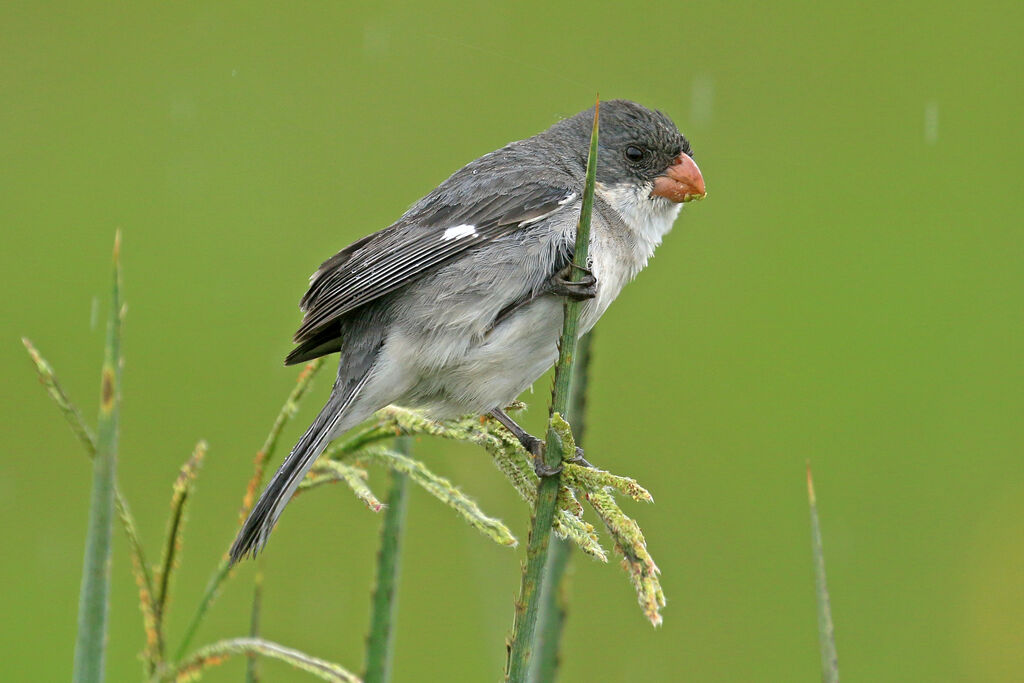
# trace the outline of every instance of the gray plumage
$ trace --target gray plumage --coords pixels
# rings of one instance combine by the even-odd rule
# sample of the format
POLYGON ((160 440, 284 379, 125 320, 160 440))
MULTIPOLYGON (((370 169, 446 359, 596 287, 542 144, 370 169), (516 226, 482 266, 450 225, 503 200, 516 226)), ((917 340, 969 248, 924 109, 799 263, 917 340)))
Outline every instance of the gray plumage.
MULTIPOLYGON (((485 412, 508 405, 554 363, 562 320, 562 298, 551 293, 551 280, 571 262, 593 112, 592 108, 556 124, 534 137, 511 143, 464 166, 408 210, 396 223, 351 245, 320 265, 301 304, 305 315, 286 363, 293 364, 333 352, 340 353, 338 376, 329 401, 278 470, 250 514, 230 551, 232 562, 259 551, 300 481, 330 441, 390 403, 421 407, 437 418, 485 412)), ((655 180, 684 155, 690 155, 689 144, 666 115, 625 100, 601 103, 601 136, 589 264, 597 281, 596 295, 584 302, 580 330, 588 331, 623 287, 643 267, 678 214, 680 204, 652 194, 655 180)))

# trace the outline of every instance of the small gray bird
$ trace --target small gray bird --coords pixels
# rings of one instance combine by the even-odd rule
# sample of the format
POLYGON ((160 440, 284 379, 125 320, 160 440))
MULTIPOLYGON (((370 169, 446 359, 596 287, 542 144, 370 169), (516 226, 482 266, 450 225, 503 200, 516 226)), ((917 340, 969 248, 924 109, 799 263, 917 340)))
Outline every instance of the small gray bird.
POLYGON ((464 166, 413 206, 395 224, 355 242, 324 262, 312 277, 300 305, 305 315, 285 364, 295 364, 336 352, 340 354, 339 370, 329 400, 270 481, 240 531, 230 551, 231 562, 259 552, 299 483, 331 440, 391 403, 423 408, 436 418, 488 412, 514 433, 540 464, 543 444, 512 421, 502 410, 554 364, 563 318, 562 296, 584 301, 579 328, 581 335, 590 330, 628 281, 643 268, 679 214, 682 203, 705 197, 705 186, 687 140, 666 115, 629 101, 615 100, 600 104, 600 140, 587 272, 575 283, 569 277, 580 210, 594 109, 588 109, 532 137, 509 144, 464 166))

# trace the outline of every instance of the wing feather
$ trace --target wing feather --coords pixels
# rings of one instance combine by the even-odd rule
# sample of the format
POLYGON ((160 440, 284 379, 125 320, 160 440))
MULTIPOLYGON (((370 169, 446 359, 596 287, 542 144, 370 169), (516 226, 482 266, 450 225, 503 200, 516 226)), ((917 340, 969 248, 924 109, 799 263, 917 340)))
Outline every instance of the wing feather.
MULTIPOLYGON (((522 224, 535 222, 559 210, 572 199, 573 190, 536 181, 518 184, 512 192, 497 192, 488 199, 468 206, 448 195, 431 195, 412 209, 399 221, 390 227, 357 241, 323 263, 310 280, 310 286, 300 304, 306 315, 293 340, 302 347, 302 359, 311 352, 337 350, 328 342, 331 336, 328 328, 346 314, 401 287, 457 257, 468 249, 476 247, 517 230, 522 224), (473 232, 461 230, 445 235, 447 229, 460 226, 472 226, 473 232)), ((296 349, 288 360, 294 362, 293 358, 300 349, 296 349)))

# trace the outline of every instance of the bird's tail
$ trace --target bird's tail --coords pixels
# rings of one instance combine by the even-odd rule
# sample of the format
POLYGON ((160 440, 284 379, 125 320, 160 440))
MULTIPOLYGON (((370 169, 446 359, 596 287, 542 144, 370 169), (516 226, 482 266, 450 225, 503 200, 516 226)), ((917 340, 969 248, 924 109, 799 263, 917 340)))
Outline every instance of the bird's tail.
POLYGON ((281 513, 307 473, 335 435, 362 420, 365 416, 353 416, 348 409, 368 377, 367 373, 347 391, 340 391, 337 384, 330 398, 313 423, 294 447, 263 492, 241 528, 230 550, 229 556, 232 564, 248 556, 255 556, 264 546, 281 513))

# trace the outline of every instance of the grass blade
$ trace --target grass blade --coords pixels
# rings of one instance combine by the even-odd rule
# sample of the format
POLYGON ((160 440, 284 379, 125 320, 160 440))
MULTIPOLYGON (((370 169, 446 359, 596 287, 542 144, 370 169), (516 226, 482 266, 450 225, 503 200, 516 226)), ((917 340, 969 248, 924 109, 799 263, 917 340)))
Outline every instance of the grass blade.
POLYGON ((152 675, 162 661, 163 643, 156 615, 153 587, 153 581, 149 566, 146 561, 136 525, 126 501, 119 494, 115 488, 115 508, 126 534, 129 544, 133 574, 138 589, 140 609, 142 614, 146 645, 142 655, 148 674, 152 675))
MULTIPOLYGON (((306 365, 299 375, 295 386, 279 412, 261 448, 254 459, 254 472, 248 484, 239 515, 239 527, 243 523, 254 503, 256 494, 261 484, 267 463, 274 453, 280 433, 297 411, 299 403, 311 384, 312 380, 322 365, 323 359, 316 359, 306 365)), ((210 607, 215 600, 223 583, 232 572, 226 548, 224 554, 208 582, 198 606, 187 626, 181 642, 176 652, 175 659, 180 660, 187 650, 195 633, 210 607)))
POLYGON ((369 447, 360 452, 360 458, 376 461, 394 470, 409 475, 411 480, 439 500, 450 507, 472 526, 496 542, 502 545, 515 545, 517 541, 508 528, 500 521, 485 514, 476 503, 447 479, 432 472, 420 462, 393 450, 377 447, 369 447))
POLYGON ((268 657, 282 661, 297 669, 311 674, 323 680, 339 683, 361 683, 359 678, 339 665, 273 642, 258 638, 237 638, 218 641, 200 649, 179 665, 164 679, 177 682, 194 681, 200 679, 206 669, 224 663, 229 657, 241 654, 268 657))
POLYGON ((198 606, 187 626, 181 642, 175 654, 175 660, 181 660, 204 617, 219 593, 221 586, 231 572, 231 567, 225 557, 220 562, 208 582, 198 606))
POLYGON ((112 534, 120 394, 121 357, 120 352, 122 313, 120 281, 120 233, 115 238, 113 257, 113 283, 103 364, 101 372, 101 393, 95 456, 93 460, 93 480, 78 617, 78 632, 74 658, 73 679, 76 683, 98 683, 103 680, 110 577, 111 538, 112 534))
POLYGON ((296 496, 300 493, 319 486, 339 482, 345 482, 360 501, 364 503, 372 512, 379 512, 384 508, 384 504, 375 496, 366 483, 367 474, 365 470, 352 465, 324 458, 320 458, 300 484, 296 492, 296 496))
POLYGON ((650 493, 633 478, 616 475, 596 467, 585 468, 571 463, 566 463, 563 478, 568 486, 576 488, 608 488, 627 496, 638 502, 653 503, 653 498, 650 493))
POLYGON ((96 452, 96 443, 95 436, 86 424, 80 412, 70 399, 57 379, 51 365, 41 355, 28 338, 22 336, 22 341, 35 365, 40 381, 65 417, 70 427, 85 448, 89 457, 94 459, 96 452))
MULTIPOLYGON (((378 554, 376 587, 373 593, 370 628, 367 640, 366 668, 364 676, 365 683, 386 683, 390 680, 394 638, 394 623, 397 607, 397 587, 400 564, 400 545, 403 530, 409 474, 392 469, 392 483, 381 531, 380 549, 378 554)), ((396 452, 409 456, 409 437, 397 439, 396 452)))
MULTIPOLYGON (((250 638, 257 639, 260 635, 260 625, 262 609, 262 595, 264 578, 263 557, 261 556, 257 561, 257 568, 254 576, 253 593, 253 600, 251 609, 250 628, 250 638)), ((246 669, 246 683, 259 683, 260 675, 259 659, 255 653, 249 653, 246 669)))
MULTIPOLYGON (((116 511, 128 541, 131 555, 133 573, 139 592, 140 609, 142 613, 146 638, 146 648, 143 657, 151 674, 158 664, 160 647, 156 626, 153 580, 138 532, 137 526, 126 499, 115 482, 114 494, 116 511)), ((69 425, 84 447, 89 458, 94 460, 96 453, 96 438, 83 420, 80 412, 70 399, 57 378, 51 366, 28 339, 23 337, 22 341, 35 365, 40 381, 65 417, 69 425)))
MULTIPOLYGON (((527 547, 527 560, 523 572, 519 597, 516 602, 513 630, 506 668, 506 678, 513 683, 521 683, 526 679, 531 654, 550 537, 562 478, 556 475, 543 478, 539 484, 531 531, 527 547)), ((567 299, 564 305, 564 321, 559 346, 559 357, 555 367, 555 376, 551 407, 551 417, 566 414, 570 398, 570 388, 578 341, 577 332, 581 302, 567 299)), ((595 184, 599 130, 599 101, 595 106, 580 217, 578 222, 574 255, 574 266, 586 267, 590 237, 590 226, 595 184)), ((554 429, 549 426, 546 442, 545 463, 551 467, 557 467, 563 459, 563 446, 554 429)), ((577 281, 580 274, 579 268, 571 268, 570 280, 577 281)))
POLYGON ((638 601, 647 619, 655 626, 660 626, 662 622, 660 611, 666 602, 659 578, 660 571, 647 550, 645 538, 637 523, 623 513, 608 490, 591 490, 586 493, 587 499, 604 524, 615 543, 615 551, 622 556, 622 566, 629 576, 637 593, 638 601))
POLYGON ((180 552, 185 521, 186 505, 191 494, 198 469, 201 465, 207 450, 206 441, 199 441, 195 447, 191 456, 182 467, 172 487, 171 509, 161 562, 156 575, 155 611, 157 631, 162 647, 163 629, 169 598, 172 574, 176 566, 177 558, 180 552))
POLYGON ((825 564, 820 526, 810 464, 807 463, 807 482, 811 524, 812 545, 814 558, 815 576, 818 612, 819 641, 823 683, 839 683, 838 661, 834 635, 834 627, 831 614, 829 594, 826 581, 825 564))

